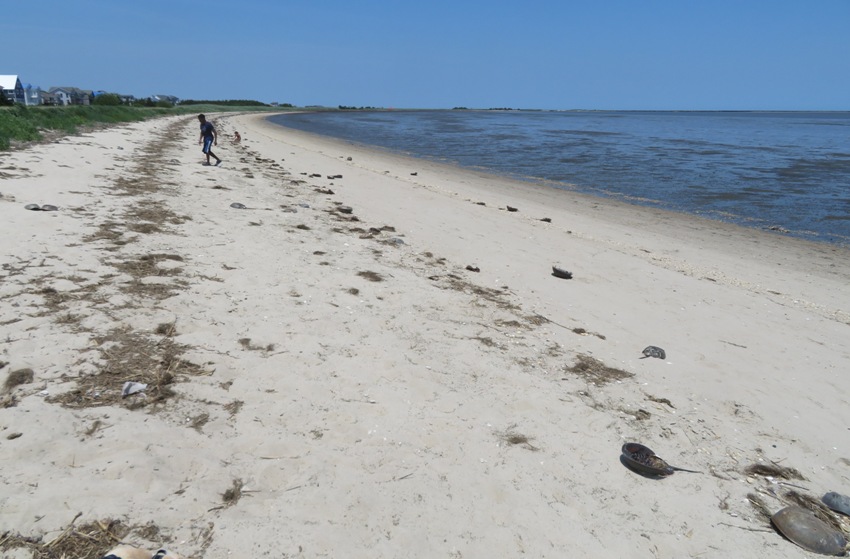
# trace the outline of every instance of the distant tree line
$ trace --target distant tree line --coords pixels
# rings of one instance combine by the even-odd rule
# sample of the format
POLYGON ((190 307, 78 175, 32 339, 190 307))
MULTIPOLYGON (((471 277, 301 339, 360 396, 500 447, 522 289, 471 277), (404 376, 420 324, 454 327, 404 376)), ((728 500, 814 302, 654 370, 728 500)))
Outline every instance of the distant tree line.
POLYGON ((149 98, 139 99, 134 99, 130 101, 123 99, 120 95, 109 93, 104 93, 96 96, 91 100, 91 105, 108 106, 131 105, 138 107, 149 107, 168 108, 173 107, 172 103, 163 100, 155 101, 149 98))
POLYGON ((189 105, 208 104, 224 106, 269 106, 268 104, 253 100, 193 100, 190 99, 186 100, 181 100, 180 105, 189 105))
POLYGON ((378 108, 369 106, 365 107, 363 106, 359 107, 353 106, 349 106, 339 105, 338 108, 340 110, 378 110, 378 108))
POLYGON ((101 94, 96 96, 92 99, 91 103, 95 105, 103 105, 114 106, 121 105, 122 101, 121 97, 116 94, 110 94, 101 94))

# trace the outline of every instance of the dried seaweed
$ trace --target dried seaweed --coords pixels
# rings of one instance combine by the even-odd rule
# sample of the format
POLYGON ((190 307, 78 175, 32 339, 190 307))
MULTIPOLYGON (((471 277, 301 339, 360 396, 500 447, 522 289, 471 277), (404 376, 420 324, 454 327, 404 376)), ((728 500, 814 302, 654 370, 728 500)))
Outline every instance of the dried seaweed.
POLYGON ((744 469, 744 473, 751 475, 757 475, 765 477, 773 477, 783 479, 793 479, 806 481, 806 479, 797 469, 779 466, 778 465, 758 464, 752 464, 744 469))
POLYGON ((62 531, 59 536, 48 542, 7 532, 0 536, 0 551, 5 552, 16 549, 23 548, 29 551, 33 559, 88 559, 101 557, 110 549, 120 543, 133 530, 118 520, 109 519, 101 520, 75 527, 74 523, 81 513, 62 531))
POLYGON ((244 485, 242 479, 234 479, 231 487, 222 494, 222 499, 226 506, 236 505, 243 495, 242 489, 244 485))
POLYGON ((150 335, 127 328, 119 328, 95 339, 102 357, 98 373, 77 377, 75 389, 59 395, 48 397, 46 401, 58 403, 70 408, 84 408, 118 404, 123 400, 129 402, 128 407, 135 408, 161 402, 176 395, 170 387, 180 376, 205 374, 202 367, 179 358, 186 348, 176 343, 170 338, 155 340, 150 335), (129 381, 148 384, 144 393, 126 400, 122 396, 122 385, 129 381))
POLYGON ((579 354, 576 359, 576 363, 570 367, 565 367, 565 371, 579 376, 599 386, 632 377, 633 374, 623 370, 609 367, 600 361, 588 355, 579 354))
POLYGON ((4 383, 4 389, 7 391, 11 391, 16 387, 25 384, 31 383, 34 378, 34 371, 30 368, 23 368, 10 372, 7 377, 4 383))

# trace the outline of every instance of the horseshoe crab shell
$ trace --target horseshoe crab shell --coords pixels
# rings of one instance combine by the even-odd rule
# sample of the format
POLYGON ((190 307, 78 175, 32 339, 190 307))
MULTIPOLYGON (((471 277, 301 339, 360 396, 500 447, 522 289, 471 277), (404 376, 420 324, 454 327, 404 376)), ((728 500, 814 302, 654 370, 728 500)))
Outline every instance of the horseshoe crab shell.
POLYGON ((638 443, 625 443, 622 448, 622 458, 625 465, 636 472, 647 475, 656 476, 668 476, 674 474, 674 468, 668 464, 647 447, 638 443))
POLYGON ((832 510, 846 515, 850 516, 850 497, 834 492, 828 492, 822 498, 822 502, 832 510))
POLYGON ((812 512, 799 506, 789 506, 780 510, 771 517, 771 521, 780 532, 793 543, 809 551, 823 555, 838 556, 844 556, 847 542, 843 534, 836 530, 826 523, 817 518, 812 512))
POLYGON ((230 204, 230 207, 237 209, 247 209, 247 208, 244 204, 237 202, 233 202, 235 203, 230 204))
POLYGON ((650 345, 645 348, 642 352, 645 357, 651 357, 661 359, 666 359, 666 352, 662 348, 655 346, 650 345))
POLYGON ((573 275, 570 271, 558 266, 552 266, 552 276, 563 279, 572 279, 573 275))
POLYGON ((41 207, 37 204, 28 204, 24 206, 26 210, 36 211, 40 211, 41 207))

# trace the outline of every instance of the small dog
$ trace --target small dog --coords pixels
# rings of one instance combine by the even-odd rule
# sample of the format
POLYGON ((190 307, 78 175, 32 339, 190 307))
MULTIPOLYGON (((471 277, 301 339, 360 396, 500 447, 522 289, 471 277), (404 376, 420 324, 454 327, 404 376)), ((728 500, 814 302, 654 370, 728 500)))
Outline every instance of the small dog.
POLYGON ((180 555, 170 552, 164 548, 158 550, 154 553, 140 548, 124 545, 120 545, 109 551, 102 559, 184 559, 180 555))

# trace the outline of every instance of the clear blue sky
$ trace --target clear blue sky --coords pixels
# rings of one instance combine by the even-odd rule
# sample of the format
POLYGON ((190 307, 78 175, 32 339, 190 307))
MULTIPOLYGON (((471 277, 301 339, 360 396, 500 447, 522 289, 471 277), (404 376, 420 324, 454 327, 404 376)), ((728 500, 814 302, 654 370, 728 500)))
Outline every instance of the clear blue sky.
POLYGON ((458 106, 563 109, 695 109, 850 110, 850 0, 429 0, 425 2, 374 0, 44 0, 5 2, 0 13, 0 74, 19 74, 22 80, 42 87, 69 86, 137 95, 167 94, 196 99, 254 99, 306 105, 447 108, 458 106))

